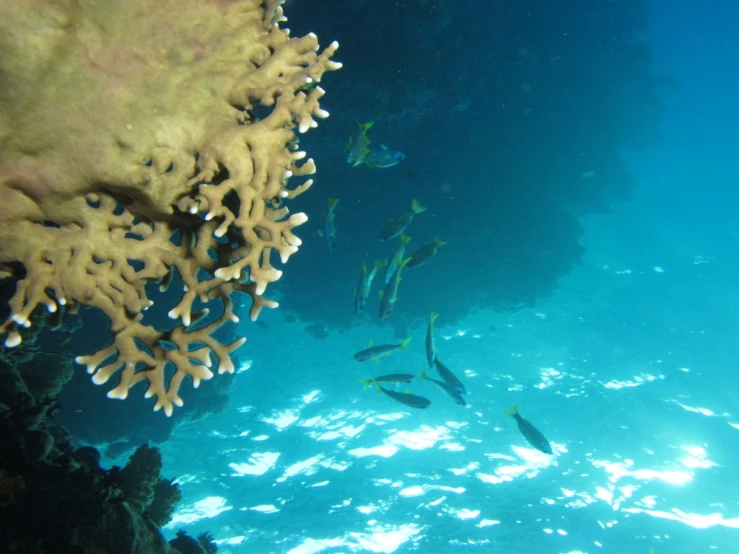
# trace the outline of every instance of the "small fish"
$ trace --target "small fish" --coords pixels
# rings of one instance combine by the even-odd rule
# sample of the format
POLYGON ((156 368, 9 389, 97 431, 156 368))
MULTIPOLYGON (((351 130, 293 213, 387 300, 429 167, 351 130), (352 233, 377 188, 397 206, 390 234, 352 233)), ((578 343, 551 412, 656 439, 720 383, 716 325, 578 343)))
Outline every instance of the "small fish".
POLYGON ((391 383, 408 383, 413 380, 415 376, 412 374, 387 374, 389 375, 380 376, 373 379, 367 380, 359 380, 363 385, 363 390, 365 390, 374 384, 382 382, 391 383))
POLYGON ((318 235, 325 240, 330 253, 334 253, 336 242, 336 235, 337 229, 335 219, 335 209, 340 199, 334 198, 328 198, 328 209, 324 216, 323 229, 318 231, 318 235))
POLYGON ((387 264, 384 279, 384 283, 386 287, 392 278, 397 271, 399 262, 403 259, 406 247, 412 238, 408 235, 400 234, 400 244, 387 264))
POLYGON ((374 346, 370 343, 369 347, 355 354, 354 359, 361 362, 368 361, 372 361, 389 354, 399 349, 405 351, 412 337, 409 337, 400 344, 387 344, 374 346))
POLYGON ((402 234, 412 221, 414 216, 427 210, 416 199, 412 199, 411 210, 395 217, 388 222, 383 229, 380 236, 381 240, 389 240, 402 234))
POLYGON ((428 325, 425 345, 426 349, 426 354, 429 365, 429 367, 433 367, 436 357, 436 353, 434 341, 434 327, 433 325, 438 316, 439 315, 435 313, 431 313, 428 325))
POLYGON ((382 392, 394 400, 412 408, 425 409, 432 403, 426 398, 412 394, 408 388, 405 393, 397 392, 387 389, 375 382, 378 391, 382 392))
POLYGON ((440 376, 444 382, 453 387, 462 395, 467 394, 464 384, 435 356, 434 364, 440 376))
POLYGON ((447 243, 435 237, 434 241, 425 244, 418 248, 410 257, 411 258, 408 264, 408 267, 420 266, 437 253, 439 247, 447 243))
POLYGON ((550 444, 543 434, 527 420, 521 417, 515 404, 503 411, 508 415, 511 415, 516 421, 520 431, 526 439, 533 447, 542 452, 548 454, 553 454, 553 452, 550 444))
POLYGON ((400 261, 397 270, 384 290, 380 294, 381 301, 380 306, 379 318, 383 319, 389 316, 392 311, 397 300, 399 285, 401 281, 401 274, 402 270, 408 262, 409 258, 400 261))
POLYGON ((360 313, 363 309, 366 303, 367 295, 366 297, 367 292, 365 289, 366 285, 366 281, 369 274, 367 268, 367 263, 363 261, 361 265, 359 280, 357 286, 354 290, 355 309, 355 313, 360 313))
POLYGON ((466 401, 456 388, 453 387, 442 381, 430 377, 424 372, 419 373, 419 378, 431 381, 441 388, 445 392, 459 405, 466 406, 466 401))
POLYGON ((389 149, 385 145, 381 145, 381 149, 370 152, 363 157, 363 163, 370 167, 377 168, 388 168, 398 164, 406 158, 405 154, 401 152, 389 149))
POLYGON ((374 122, 370 122, 363 124, 357 123, 357 128, 354 133, 349 139, 346 145, 348 152, 347 159, 347 163, 351 164, 355 167, 364 163, 365 157, 372 152, 368 147, 371 142, 367 134, 368 130, 373 126, 374 122))
POLYGON ((384 262, 380 261, 376 261, 371 271, 368 271, 366 262, 363 262, 361 267, 359 283, 355 289, 355 312, 359 313, 364 309, 371 290, 374 279, 378 271, 384 266, 384 262))

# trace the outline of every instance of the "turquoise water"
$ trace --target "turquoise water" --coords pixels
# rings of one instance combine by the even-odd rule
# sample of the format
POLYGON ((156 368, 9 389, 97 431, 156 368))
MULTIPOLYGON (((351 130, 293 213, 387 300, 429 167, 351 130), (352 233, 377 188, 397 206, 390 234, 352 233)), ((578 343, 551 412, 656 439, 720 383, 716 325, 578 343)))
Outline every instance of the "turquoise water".
MULTIPOLYGON (((632 197, 608 214, 581 216, 583 263, 559 279, 556 289, 530 306, 508 312, 481 309, 452 324, 437 319, 438 355, 463 378, 469 391, 467 408, 458 406, 430 383, 413 384, 413 390, 433 400, 428 411, 406 410, 383 395, 361 390, 358 380, 382 373, 418 371, 425 367, 423 318, 410 325, 411 348, 374 364, 359 364, 350 357, 371 339, 378 343, 396 339, 392 329, 364 323, 320 341, 277 314, 268 314, 270 329, 250 329, 249 340, 278 358, 243 359, 228 411, 215 422, 211 419, 180 429, 163 449, 167 467, 183 484, 184 500, 169 528, 213 532, 225 552, 364 552, 649 553, 734 552, 739 522, 735 465, 738 419, 736 381, 737 293, 736 160, 737 128, 737 76, 724 65, 735 56, 739 44, 721 24, 720 9, 708 11, 689 1, 673 8, 651 7, 652 25, 645 38, 654 51, 656 67, 682 80, 682 90, 665 92, 666 107, 660 144, 623 153, 635 185, 632 197), (551 440, 555 456, 546 456, 527 444, 503 409, 513 403, 551 440)), ((455 296, 452 274, 449 288, 436 294, 455 296)))
MULTIPOLYGON (((337 37, 344 69, 325 78, 325 107, 333 115, 300 143, 319 165, 315 188, 289 206, 311 217, 299 234, 306 242, 267 295, 282 304, 249 323, 245 305, 235 334, 249 338, 236 357, 237 371, 224 412, 192 422, 181 416, 219 376, 196 392, 183 385, 186 407, 166 421, 135 388, 126 402, 113 404, 82 375, 62 396, 62 419, 79 442, 104 447, 118 440, 129 440, 127 451, 103 462, 124 464, 135 445, 157 442, 164 458, 163 476, 177 478, 184 496, 164 534, 211 532, 221 552, 258 554, 498 552, 508 554, 735 553, 739 523, 739 492, 735 460, 739 428, 737 370, 739 243, 738 205, 739 83, 736 74, 738 7, 732 2, 593 2, 455 3, 441 1, 320 3, 306 1, 285 6, 296 35, 314 29, 324 45, 337 37), (413 197, 428 209, 410 226, 414 248, 436 236, 447 242, 426 266, 407 270, 393 315, 379 322, 376 291, 365 314, 354 315, 352 294, 361 262, 387 257, 397 245, 380 242, 378 233, 390 218, 407 209, 413 197), (411 391, 432 400, 428 410, 411 410, 360 384, 360 380, 390 373, 418 373, 427 369, 424 342, 429 313, 439 312, 435 333, 439 357, 466 384, 468 406, 459 406, 431 383, 414 379, 411 391), (373 121, 373 148, 385 143, 408 156, 390 168, 349 167, 344 146, 357 122, 373 121), (543 454, 528 444, 504 409, 514 404, 550 440, 554 455, 543 454), (409 350, 363 364, 351 357, 369 343, 397 342, 411 336, 409 350), (329 198, 338 198, 336 250, 331 255, 317 234, 329 198)), ((89 325, 66 346, 74 355, 94 350, 106 327, 89 325)))
MULTIPOLYGON (((651 26, 644 38, 654 52, 654 67, 679 79, 683 88, 662 93, 667 108, 661 123, 662 139, 648 148, 622 150, 634 187, 630 200, 615 205, 609 214, 578 216, 585 253, 580 264, 558 280, 556 288, 530 305, 506 311, 481 308, 450 324, 442 313, 436 324, 439 356, 463 379, 469 392, 467 407, 458 406, 430 383, 413 383, 413 391, 433 400, 429 410, 413 412, 372 391, 363 392, 358 380, 385 373, 421 371, 424 367, 425 317, 418 313, 405 330, 413 339, 408 353, 396 353, 376 364, 359 364, 350 357, 371 339, 377 343, 398 340, 393 328, 362 319, 320 341, 280 313, 265 314, 269 328, 250 328, 247 335, 259 353, 242 357, 230 405, 222 416, 181 427, 163 447, 166 473, 179 475, 184 498, 168 530, 212 531, 223 551, 237 553, 395 552, 616 553, 672 553, 735 552, 739 512, 735 463, 738 428, 736 376, 737 296, 736 150, 738 85, 735 71, 725 64, 735 59, 739 43, 722 24, 737 9, 728 2, 709 11, 692 1, 669 7, 650 6, 651 26), (544 455, 527 444, 503 409, 514 403, 549 438, 555 455, 544 455)), ((450 270, 448 288, 435 291, 438 296, 455 297, 455 277, 450 270)))
POLYGON ((582 266, 563 279, 556 294, 512 315, 481 311, 452 327, 438 325, 438 352, 463 378, 469 391, 468 408, 459 407, 431 384, 413 386, 434 403, 423 413, 400 408, 383 395, 362 391, 356 380, 372 374, 411 371, 424 367, 423 328, 414 329, 410 352, 396 354, 371 368, 346 357, 372 336, 377 342, 393 337, 366 327, 319 342, 289 325, 276 325, 281 334, 253 331, 250 339, 280 354, 279 364, 255 364, 238 376, 230 408, 215 424, 211 419, 179 430, 163 449, 167 468, 183 482, 184 501, 169 527, 212 531, 229 552, 451 552, 460 549, 499 552, 650 552, 731 552, 739 519, 733 485, 737 394, 731 387, 736 324, 732 313, 731 279, 737 268, 729 253, 710 244, 678 243, 685 232, 677 216, 672 223, 652 217, 647 206, 633 202, 611 215, 586 221, 588 254, 582 266), (554 457, 530 448, 503 409, 513 402, 553 443, 554 457), (638 247, 619 231, 627 226, 639 226, 651 239, 638 247), (281 348, 282 332, 292 337, 289 350, 281 348), (266 377, 279 369, 286 378, 266 377))

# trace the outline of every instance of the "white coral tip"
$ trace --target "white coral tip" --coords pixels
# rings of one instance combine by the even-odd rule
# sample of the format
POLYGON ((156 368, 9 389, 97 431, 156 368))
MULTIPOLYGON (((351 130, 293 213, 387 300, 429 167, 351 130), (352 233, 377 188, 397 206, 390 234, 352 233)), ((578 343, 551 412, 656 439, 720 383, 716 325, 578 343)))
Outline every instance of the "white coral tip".
POLYGON ((168 317, 171 319, 177 319, 179 316, 178 312, 173 307, 168 313, 168 317))
POLYGON ((292 226, 296 226, 301 225, 308 221, 308 217, 304 212, 300 212, 290 216, 289 221, 292 226))
POLYGON ((61 297, 59 298, 58 299, 58 304, 62 306, 66 305, 67 302, 66 299, 67 298, 61 297))
POLYGON ((55 313, 57 310, 57 306, 55 303, 51 302, 50 302, 46 304, 47 308, 47 310, 51 313, 55 313))
POLYGON ((308 131, 311 127, 310 122, 306 122, 304 120, 300 122, 299 127, 298 129, 300 133, 304 133, 308 131))
POLYGON ((214 215, 212 212, 207 212, 204 218, 207 221, 209 221, 213 219, 214 215))
MULTIPOLYGON (((120 386, 113 389, 107 393, 108 398, 115 399, 120 399, 122 400, 127 398, 128 392, 126 388, 120 386)), ((94 381, 94 376, 93 379, 94 381)))
MULTIPOLYGON (((106 374, 100 372, 96 372, 92 377, 92 382, 97 385, 101 385, 107 382, 108 378, 106 374)), ((113 398, 115 397, 110 394, 114 391, 109 391, 108 397, 113 398)), ((88 369, 88 373, 90 373, 89 371, 88 369)))
POLYGON ((4 343, 7 348, 12 348, 17 346, 21 344, 22 338, 20 334, 11 331, 8 335, 4 343))
POLYGON ((18 314, 12 314, 11 319, 16 323, 20 325, 25 325, 26 321, 27 323, 27 318, 18 314))

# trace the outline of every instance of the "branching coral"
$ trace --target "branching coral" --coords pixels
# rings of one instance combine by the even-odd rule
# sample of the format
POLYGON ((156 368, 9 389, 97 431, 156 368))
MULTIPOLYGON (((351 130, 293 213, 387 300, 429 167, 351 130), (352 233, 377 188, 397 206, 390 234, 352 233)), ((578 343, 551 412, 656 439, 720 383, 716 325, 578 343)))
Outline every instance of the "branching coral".
POLYGON ((293 39, 277 22, 284 20, 280 1, 122 0, 95 3, 70 0, 4 2, 0 8, 0 71, 4 85, 0 90, 0 276, 17 278, 17 290, 10 303, 11 317, 0 328, 8 347, 17 346, 34 310, 40 305, 51 311, 85 304, 108 315, 113 342, 99 352, 77 358, 100 385, 119 374, 120 380, 110 397, 125 398, 133 384, 148 380, 147 396, 156 396, 155 408, 171 414, 174 405, 182 405, 177 390, 186 375, 196 384, 211 377, 213 356, 221 373, 234 371, 230 355, 245 339, 223 346, 212 335, 223 322, 236 320, 229 295, 236 290, 252 296, 251 317, 276 304, 263 297, 267 286, 282 275, 271 263, 276 254, 284 264, 302 243, 292 230, 307 220, 303 213, 290 215, 283 203, 309 188, 311 180, 288 189, 289 177, 313 174, 316 166, 298 148, 294 129, 304 132, 328 115, 318 104, 324 92, 317 84, 325 71, 340 67, 330 59, 338 46, 335 42, 321 52, 315 34, 293 39), (176 271, 184 284, 184 295, 168 315, 182 324, 164 332, 142 323, 142 312, 154 304, 144 289, 148 282, 169 282, 176 271), (199 327, 193 302, 221 300, 225 309, 217 319, 199 327), (171 365, 176 370, 170 380, 165 369, 171 365))

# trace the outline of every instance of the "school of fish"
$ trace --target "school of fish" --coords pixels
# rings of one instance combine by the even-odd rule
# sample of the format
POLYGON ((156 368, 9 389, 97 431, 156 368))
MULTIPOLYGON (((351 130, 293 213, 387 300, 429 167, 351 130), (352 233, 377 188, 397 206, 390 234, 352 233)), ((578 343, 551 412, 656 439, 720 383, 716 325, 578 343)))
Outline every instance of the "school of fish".
MULTIPOLYGON (((362 261, 358 282, 354 292, 354 307, 357 314, 363 312, 371 295, 374 283, 381 282, 379 320, 390 316, 396 303, 404 269, 421 266, 437 255, 440 247, 447 243, 437 237, 414 250, 410 255, 405 255, 412 238, 405 234, 416 216, 428 211, 414 198, 409 209, 399 213, 388 221, 379 233, 379 239, 386 242, 398 239, 389 259, 376 261, 371 265, 366 261, 362 261), (377 274, 384 269, 380 279, 377 274)), ((360 380, 364 389, 373 388, 394 401, 410 408, 427 409, 432 402, 426 397, 415 394, 408 386, 415 378, 432 383, 447 395, 452 401, 461 406, 466 406, 467 389, 457 375, 439 359, 435 341, 434 323, 439 316, 435 313, 430 313, 425 340, 425 351, 428 368, 415 373, 391 373, 360 380), (435 376, 426 372, 434 370, 435 376), (402 386, 403 391, 396 390, 402 386)), ((363 124, 359 123, 346 144, 347 162, 353 167, 364 166, 383 169, 395 166, 406 158, 405 154, 382 145, 377 151, 370 148, 371 141, 367 133, 375 123, 369 122, 363 124)), ((513 405, 503 411, 512 417, 525 440, 534 448, 546 454, 553 455, 551 444, 539 429, 520 415, 517 406, 513 405)), ((412 338, 408 337, 401 342, 376 345, 370 342, 368 346, 354 354, 354 360, 361 362, 375 362, 398 351, 406 351, 412 338)), ((337 243, 336 210, 339 202, 338 198, 330 198, 319 233, 331 254, 335 251, 337 243)))

